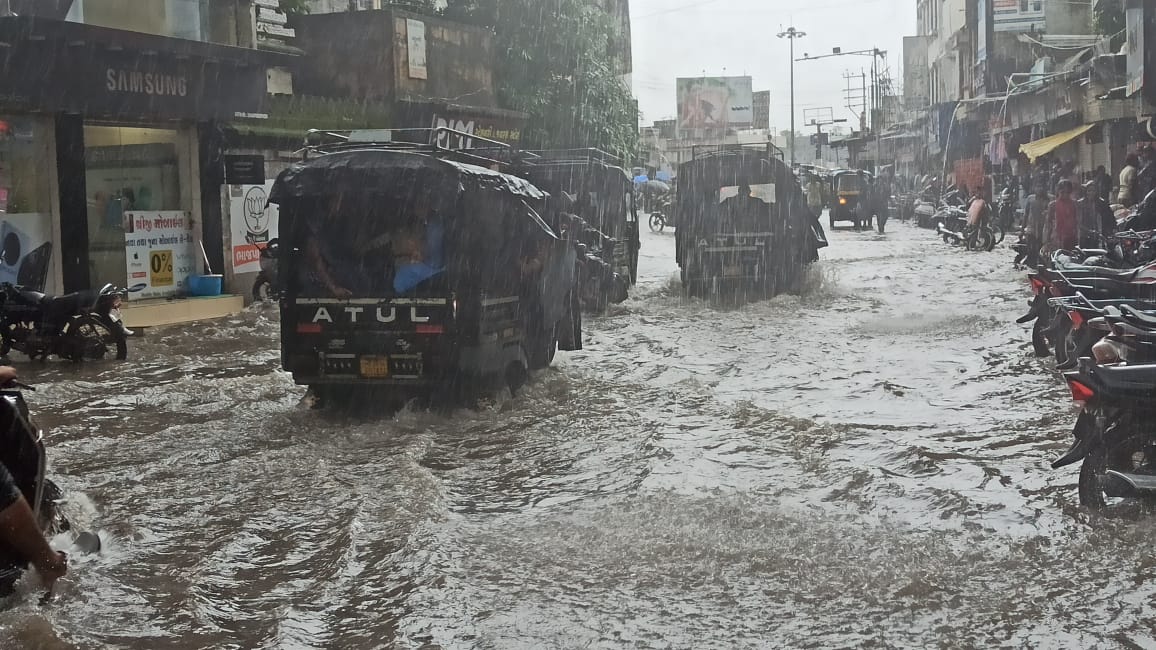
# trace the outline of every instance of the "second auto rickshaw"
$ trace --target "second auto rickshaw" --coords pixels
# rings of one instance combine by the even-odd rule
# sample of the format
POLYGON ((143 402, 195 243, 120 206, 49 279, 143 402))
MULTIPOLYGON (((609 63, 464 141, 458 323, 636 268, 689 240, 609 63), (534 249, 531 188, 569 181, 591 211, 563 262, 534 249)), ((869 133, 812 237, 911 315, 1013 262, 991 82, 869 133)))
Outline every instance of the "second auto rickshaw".
POLYGON ((574 222, 580 231, 572 234, 585 248, 580 268, 582 272, 579 280, 582 305, 594 311, 601 311, 608 303, 619 303, 627 299, 629 287, 636 281, 640 237, 634 184, 629 175, 612 156, 595 149, 519 152, 510 172, 527 179, 536 187, 550 194, 552 204, 556 210, 577 216, 581 221, 574 222))
POLYGON ((827 245, 822 227, 807 206, 799 183, 792 171, 769 147, 724 146, 694 151, 692 160, 680 166, 676 210, 679 226, 676 232, 676 253, 684 286, 691 295, 717 296, 734 292, 762 297, 797 290, 801 284, 807 265, 816 260, 818 249, 827 245))

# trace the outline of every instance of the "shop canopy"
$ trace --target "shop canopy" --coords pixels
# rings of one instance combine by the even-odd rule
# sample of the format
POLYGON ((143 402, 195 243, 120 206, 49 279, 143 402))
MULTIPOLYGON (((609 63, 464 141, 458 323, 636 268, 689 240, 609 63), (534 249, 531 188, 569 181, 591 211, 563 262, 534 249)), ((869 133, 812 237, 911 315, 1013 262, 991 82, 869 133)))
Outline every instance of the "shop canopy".
POLYGON ((1053 151, 1059 147, 1082 135, 1094 127, 1091 123, 1076 128, 1020 145, 1020 152, 1026 155, 1033 164, 1039 158, 1053 151))

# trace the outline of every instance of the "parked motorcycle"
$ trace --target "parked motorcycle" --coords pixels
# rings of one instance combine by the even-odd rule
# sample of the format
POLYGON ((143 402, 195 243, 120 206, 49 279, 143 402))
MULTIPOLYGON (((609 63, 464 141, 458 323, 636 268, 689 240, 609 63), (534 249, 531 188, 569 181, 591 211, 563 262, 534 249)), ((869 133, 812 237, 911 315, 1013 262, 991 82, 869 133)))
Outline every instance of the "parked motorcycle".
POLYGON ((143 284, 124 290, 108 283, 99 290, 89 290, 53 297, 4 282, 0 286, 0 357, 13 350, 21 351, 31 359, 46 359, 51 355, 77 362, 89 359, 102 359, 111 354, 120 361, 127 357, 127 338, 134 333, 124 326, 119 312, 126 294, 144 289, 143 284))
POLYGON ((260 269, 252 288, 252 296, 254 301, 259 302, 279 300, 280 288, 278 270, 279 240, 275 238, 267 243, 261 250, 259 259, 260 269))
POLYGON ((1056 469, 1081 462, 1078 490, 1080 504, 1098 511, 1127 507, 1139 501, 1151 502, 1156 493, 1156 433, 1150 425, 1156 413, 1156 364, 1135 365, 1103 364, 1092 358, 1083 358, 1077 369, 1063 374, 1074 399, 1082 408, 1073 430, 1074 442, 1070 450, 1051 464, 1056 469))
POLYGON ((976 224, 968 224, 968 217, 966 208, 954 207, 944 208, 937 219, 936 231, 942 236, 944 242, 956 245, 965 244, 968 251, 991 251, 996 244, 996 236, 985 219, 976 224))

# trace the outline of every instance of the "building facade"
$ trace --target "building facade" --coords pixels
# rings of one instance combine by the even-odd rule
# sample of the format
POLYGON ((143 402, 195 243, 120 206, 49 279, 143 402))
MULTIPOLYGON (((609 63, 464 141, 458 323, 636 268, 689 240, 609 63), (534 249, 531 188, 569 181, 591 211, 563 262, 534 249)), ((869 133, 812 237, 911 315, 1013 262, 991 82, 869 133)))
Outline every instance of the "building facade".
MULTIPOLYGON (((20 282, 54 292, 84 289, 110 282, 121 286, 145 284, 137 299, 183 296, 188 276, 206 272, 201 243, 220 241, 224 225, 218 198, 223 151, 222 126, 236 115, 264 112, 269 71, 287 65, 288 56, 255 49, 254 7, 248 2, 204 0, 196 2, 77 0, 51 3, 12 2, 0 20, 0 73, 5 91, 0 100, 0 236, 6 243, 0 270, 0 281, 20 282)), ((212 265, 220 268, 223 252, 211 243, 206 248, 212 265)))

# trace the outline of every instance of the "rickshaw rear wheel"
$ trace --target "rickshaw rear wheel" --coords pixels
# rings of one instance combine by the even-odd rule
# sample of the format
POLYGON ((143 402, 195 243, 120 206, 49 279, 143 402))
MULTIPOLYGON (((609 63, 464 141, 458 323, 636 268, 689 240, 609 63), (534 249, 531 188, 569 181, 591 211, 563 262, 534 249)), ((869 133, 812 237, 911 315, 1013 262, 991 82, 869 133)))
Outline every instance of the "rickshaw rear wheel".
POLYGON ((532 348, 529 355, 531 368, 536 370, 548 367, 554 360, 558 346, 557 325, 553 325, 547 330, 538 334, 532 344, 532 348))
POLYGON ((510 363, 507 367, 505 374, 506 383, 512 396, 516 396, 520 390, 524 387, 528 379, 528 375, 526 367, 522 363, 514 361, 510 363))

